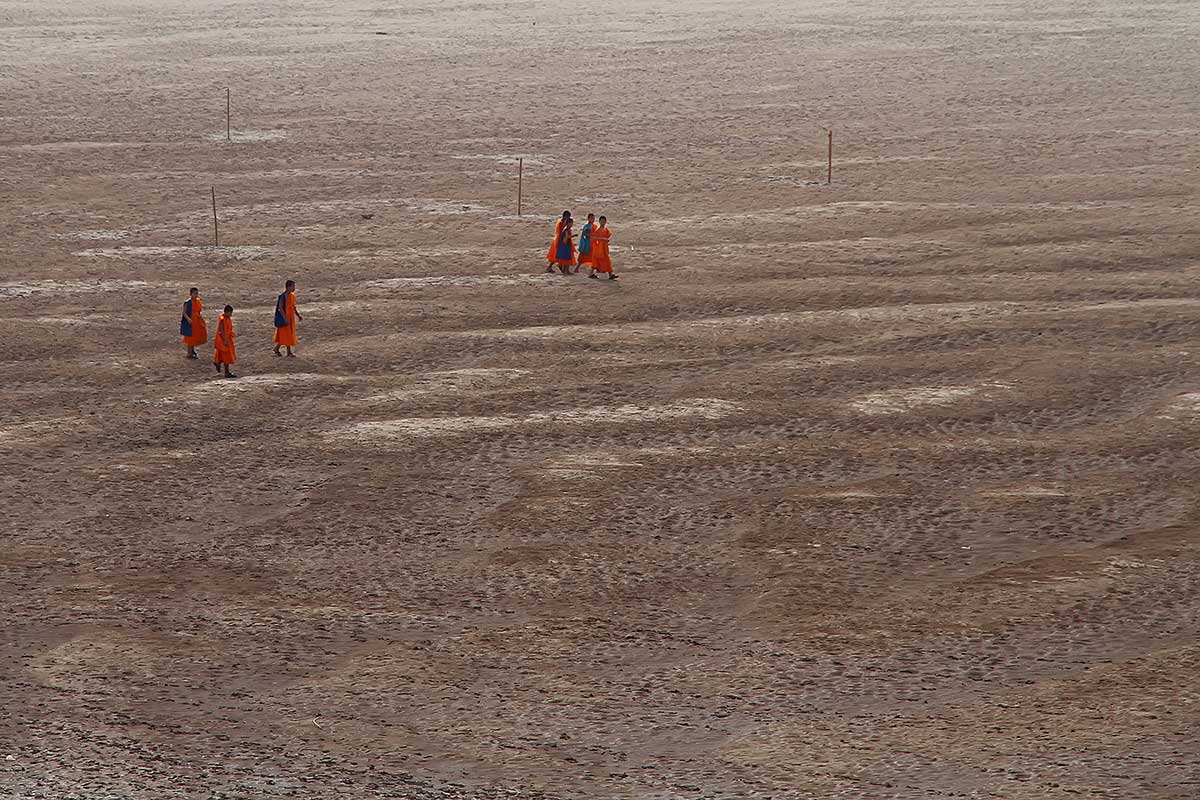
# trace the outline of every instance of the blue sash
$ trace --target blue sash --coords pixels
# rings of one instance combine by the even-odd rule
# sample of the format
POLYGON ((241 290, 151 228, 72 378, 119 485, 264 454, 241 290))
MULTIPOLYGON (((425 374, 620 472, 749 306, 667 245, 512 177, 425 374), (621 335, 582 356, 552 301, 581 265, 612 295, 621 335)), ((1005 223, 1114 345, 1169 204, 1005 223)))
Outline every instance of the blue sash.
POLYGON ((289 323, 285 312, 287 292, 285 292, 279 296, 275 307, 274 324, 274 328, 283 328, 288 327, 289 323))
POLYGON ((578 252, 585 255, 590 254, 592 245, 591 237, 592 235, 592 224, 586 223, 581 231, 578 246, 578 252))
POLYGON ((570 261, 572 256, 571 245, 572 244, 570 230, 564 226, 556 245, 555 258, 558 261, 565 262, 570 261))
POLYGON ((192 315, 192 300, 190 299, 184 303, 184 312, 181 317, 180 328, 180 336, 189 337, 193 335, 193 327, 189 319, 192 315))

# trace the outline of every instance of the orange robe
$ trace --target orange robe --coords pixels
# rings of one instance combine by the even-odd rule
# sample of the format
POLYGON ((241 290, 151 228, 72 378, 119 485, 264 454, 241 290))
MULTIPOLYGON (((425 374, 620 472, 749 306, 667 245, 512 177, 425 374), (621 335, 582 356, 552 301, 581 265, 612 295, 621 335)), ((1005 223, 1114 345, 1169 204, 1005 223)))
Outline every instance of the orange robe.
POLYGON ((192 324, 192 335, 183 337, 183 342, 185 346, 192 347, 205 344, 208 340, 208 334, 205 321, 201 315, 203 308, 201 300, 198 296, 192 303, 191 326, 192 324))
POLYGON ((592 233, 592 268, 598 272, 612 273, 612 264, 609 249, 611 230, 607 228, 597 228, 592 233))
POLYGON ((288 321, 287 327, 276 328, 273 340, 276 345, 292 347, 298 345, 297 328, 296 305, 294 293, 288 292, 286 296, 284 314, 288 321))
POLYGON ((590 266, 593 260, 592 237, 596 229, 596 225, 591 223, 586 223, 580 235, 578 250, 578 260, 577 262, 579 266, 590 266), (586 240, 588 248, 587 252, 582 251, 586 240))
POLYGON ((214 364, 232 365, 237 363, 234 328, 231 318, 222 313, 218 319, 216 334, 213 339, 214 353, 214 364))
POLYGON ((573 265, 575 261, 574 243, 572 239, 563 240, 565 234, 563 221, 561 217, 556 224, 556 231, 554 239, 549 249, 547 258, 550 263, 555 264, 561 267, 573 265))
POLYGON ((555 256, 558 242, 562 232, 563 220, 560 218, 557 222, 554 237, 548 251, 547 258, 548 262, 553 263, 555 260, 555 256))

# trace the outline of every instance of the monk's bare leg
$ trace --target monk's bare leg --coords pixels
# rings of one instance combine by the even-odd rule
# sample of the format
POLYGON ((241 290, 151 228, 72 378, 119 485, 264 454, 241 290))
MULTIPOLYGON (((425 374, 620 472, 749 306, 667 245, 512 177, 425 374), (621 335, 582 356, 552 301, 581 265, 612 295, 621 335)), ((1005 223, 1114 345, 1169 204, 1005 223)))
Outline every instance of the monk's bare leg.
POLYGON ((221 366, 222 366, 220 362, 214 362, 214 366, 215 370, 218 374, 221 372, 221 366))
POLYGON ((194 347, 192 346, 188 346, 186 358, 193 359, 197 358, 194 347))
POLYGON ((281 356, 280 347, 280 345, 276 344, 273 349, 273 351, 274 355, 278 357, 281 356))
POLYGON ((286 349, 286 353, 287 357, 291 358, 295 357, 290 346, 289 345, 286 349))
POLYGON ((229 369, 229 365, 224 363, 224 378, 236 378, 237 376, 231 373, 229 369))

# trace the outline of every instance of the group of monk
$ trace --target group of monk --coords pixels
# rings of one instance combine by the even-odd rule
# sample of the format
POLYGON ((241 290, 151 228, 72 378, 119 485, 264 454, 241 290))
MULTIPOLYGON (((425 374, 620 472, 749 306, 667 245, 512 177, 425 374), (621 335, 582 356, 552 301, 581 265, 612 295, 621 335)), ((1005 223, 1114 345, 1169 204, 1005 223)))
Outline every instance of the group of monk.
MULTIPOLYGON (((577 274, 584 265, 589 268, 588 278, 597 279, 603 274, 611 281, 619 278, 613 271, 609 248, 611 233, 605 216, 600 216, 597 224, 595 215, 589 213, 576 243, 573 228, 574 221, 568 209, 557 222, 554 240, 548 253, 547 273, 557 270, 564 274, 577 274)), ((287 279, 284 292, 276 299, 274 314, 274 356, 282 356, 281 348, 286 349, 286 357, 295 357, 291 349, 298 345, 297 323, 303 319, 296 306, 295 281, 287 279)), ((218 318, 216 332, 213 338, 213 362, 216 372, 226 378, 237 378, 229 369, 238 363, 233 320, 234 307, 227 304, 218 318)), ((189 290, 189 298, 183 305, 180 330, 188 359, 199 359, 195 348, 208 343, 208 330, 202 313, 203 305, 198 288, 189 290)))
POLYGON ((577 249, 573 232, 573 217, 568 209, 557 222, 554 240, 547 254, 548 265, 545 272, 552 273, 557 269, 563 274, 577 274, 583 266, 589 267, 588 278, 599 279, 600 274, 606 274, 609 280, 617 280, 618 276, 613 271, 609 248, 611 233, 605 216, 600 216, 597 226, 595 214, 588 214, 586 223, 580 231, 577 249))
MULTIPOLYGON (((286 280, 285 291, 276 299, 274 321, 273 354, 278 357, 282 356, 281 348, 286 348, 286 357, 295 357, 291 348, 298 345, 297 322, 303 319, 296 306, 295 293, 296 285, 294 280, 286 280)), ((183 312, 180 324, 180 331, 186 350, 186 359, 199 359, 195 348, 208 342, 208 333, 206 323, 202 315, 203 305, 198 288, 192 287, 189 292, 189 298, 183 305, 183 312)), ((216 372, 227 378, 236 378, 229 368, 237 363, 237 355, 233 322, 233 306, 227 304, 218 318, 216 334, 213 338, 213 362, 216 372)))

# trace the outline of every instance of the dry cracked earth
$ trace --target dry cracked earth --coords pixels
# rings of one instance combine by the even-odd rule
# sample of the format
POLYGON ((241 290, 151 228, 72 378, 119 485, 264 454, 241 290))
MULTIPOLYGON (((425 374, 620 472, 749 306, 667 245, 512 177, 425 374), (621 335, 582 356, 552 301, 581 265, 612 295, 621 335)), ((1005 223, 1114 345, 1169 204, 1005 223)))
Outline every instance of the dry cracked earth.
POLYGON ((0 428, 0 796, 55 799, 480 798, 1187 800, 1200 796, 1200 502, 1200 240, 1197 227, 1200 8, 1193 2, 619 0, 590 9, 562 2, 0 1, 0 360, 4 372, 0 428), (553 219, 564 208, 609 216, 620 283, 541 273, 553 219), (217 379, 206 347, 189 363, 174 332, 191 285, 202 289, 210 331, 223 304, 236 306, 241 379, 217 379), (285 277, 299 281, 299 358, 271 357, 271 304, 285 277), (824 186, 826 128, 835 128, 835 182, 824 186), (515 216, 516 162, 524 163, 524 216, 515 216), (222 246, 212 247, 210 187, 216 191, 222 246), (232 92, 232 141, 225 141, 224 88, 232 92))

